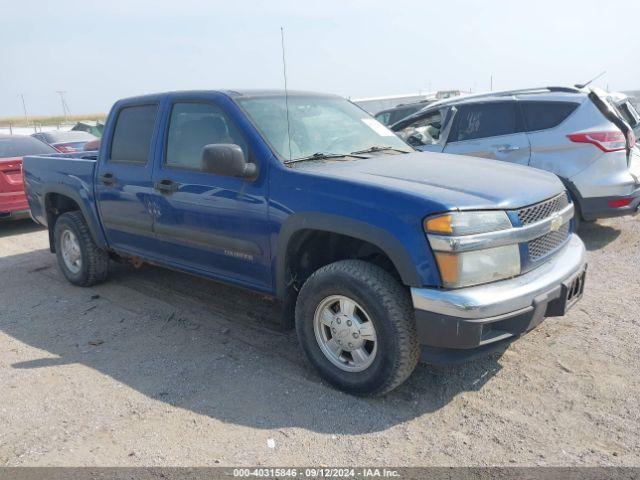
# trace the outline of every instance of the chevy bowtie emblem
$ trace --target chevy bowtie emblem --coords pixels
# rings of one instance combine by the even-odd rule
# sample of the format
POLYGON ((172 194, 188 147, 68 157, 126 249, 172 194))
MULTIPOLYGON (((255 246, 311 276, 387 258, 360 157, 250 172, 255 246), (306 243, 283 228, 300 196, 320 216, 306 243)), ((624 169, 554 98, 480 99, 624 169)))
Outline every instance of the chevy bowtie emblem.
POLYGON ((551 219, 550 227, 550 231, 557 231, 562 226, 563 222, 563 221, 562 217, 558 214, 551 219))

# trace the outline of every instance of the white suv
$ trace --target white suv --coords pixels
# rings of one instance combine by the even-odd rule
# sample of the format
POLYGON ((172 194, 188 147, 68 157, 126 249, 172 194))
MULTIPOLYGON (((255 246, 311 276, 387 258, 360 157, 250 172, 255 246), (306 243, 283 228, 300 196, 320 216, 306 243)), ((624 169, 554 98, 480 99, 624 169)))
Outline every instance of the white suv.
MULTIPOLYGON (((636 213, 640 205, 640 151, 636 145, 634 132, 628 121, 628 112, 621 112, 615 98, 602 90, 566 87, 546 87, 534 89, 494 93, 448 99, 435 103, 395 124, 391 128, 402 138, 419 150, 451 153, 502 160, 538 168, 557 174, 571 193, 577 206, 577 219, 587 220, 636 213)), ((625 108, 633 108, 630 103, 625 103, 625 108)))

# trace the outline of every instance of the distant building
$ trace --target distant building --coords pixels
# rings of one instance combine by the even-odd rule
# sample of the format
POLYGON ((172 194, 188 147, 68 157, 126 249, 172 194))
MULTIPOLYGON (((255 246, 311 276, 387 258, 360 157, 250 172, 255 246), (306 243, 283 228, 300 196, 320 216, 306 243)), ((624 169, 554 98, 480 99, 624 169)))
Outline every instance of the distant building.
POLYGON ((380 111, 395 107, 399 105, 438 100, 455 96, 469 94, 469 92, 458 90, 445 90, 441 91, 424 93, 415 93, 400 95, 383 96, 352 99, 350 100, 355 103, 371 114, 374 115, 380 111))

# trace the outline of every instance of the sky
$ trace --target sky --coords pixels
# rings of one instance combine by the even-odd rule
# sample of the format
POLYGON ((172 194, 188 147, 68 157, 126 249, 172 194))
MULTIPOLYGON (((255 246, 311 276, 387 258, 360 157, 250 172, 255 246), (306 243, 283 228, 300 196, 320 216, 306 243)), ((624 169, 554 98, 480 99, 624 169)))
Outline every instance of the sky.
POLYGON ((604 70, 608 71, 596 85, 613 90, 640 90, 640 0, 579 1, 547 0, 428 1, 330 0, 313 1, 121 0, 19 0, 0 0, 0 117, 22 115, 21 93, 30 115, 54 115, 63 113, 57 90, 66 90, 66 101, 72 114, 105 113, 116 99, 140 94, 171 90, 234 88, 283 88, 280 26, 284 27, 288 88, 329 92, 352 98, 454 89, 489 91, 493 76, 493 90, 582 83, 604 70))

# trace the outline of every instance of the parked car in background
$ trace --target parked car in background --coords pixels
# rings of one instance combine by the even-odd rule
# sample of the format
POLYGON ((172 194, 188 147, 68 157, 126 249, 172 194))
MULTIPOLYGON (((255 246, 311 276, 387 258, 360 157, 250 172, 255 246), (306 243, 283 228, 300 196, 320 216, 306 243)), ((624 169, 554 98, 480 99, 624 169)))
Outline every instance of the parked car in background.
POLYGON ((389 109, 387 109, 377 113, 374 117, 383 124, 387 126, 391 125, 423 109, 431 103, 433 102, 425 100, 420 102, 409 104, 401 104, 389 109))
POLYGON ((26 155, 39 155, 56 153, 55 149, 37 139, 26 136, 0 134, 0 219, 27 217, 29 212, 28 204, 23 185, 22 164, 22 158, 26 155))
POLYGON ((534 167, 552 172, 559 176, 576 201, 578 219, 588 220, 636 213, 640 204, 640 152, 637 146, 634 131, 607 93, 596 89, 583 89, 568 87, 549 87, 460 97, 434 103, 423 110, 393 125, 392 129, 405 140, 419 150, 459 154, 500 160, 534 167))
POLYGON ((412 373, 420 356, 461 359, 476 356, 537 326, 545 317, 561 315, 582 296, 586 270, 584 245, 573 232, 574 208, 560 180, 549 172, 470 157, 417 152, 350 101, 331 95, 297 92, 284 93, 276 91, 197 91, 150 95, 118 101, 109 113, 100 152, 49 157, 33 156, 25 158, 25 181, 33 218, 49 228, 51 246, 62 272, 73 285, 89 286, 106 280, 111 259, 145 261, 240 286, 281 299, 285 325, 294 320, 301 348, 322 376, 337 387, 357 395, 384 394, 401 384, 412 373))
POLYGON ((629 97, 626 94, 615 92, 609 95, 610 100, 616 107, 618 111, 631 127, 634 131, 636 137, 636 141, 640 140, 640 114, 629 97))
POLYGON ((89 141, 94 140, 98 137, 90 133, 83 131, 57 131, 41 132, 32 134, 32 136, 53 147, 59 152, 64 153, 70 153, 82 151, 84 146, 89 141))
POLYGON ((97 137, 101 137, 103 133, 104 127, 104 123, 100 121, 94 121, 84 120, 82 121, 78 121, 71 129, 71 131, 84 131, 92 134, 97 137))

